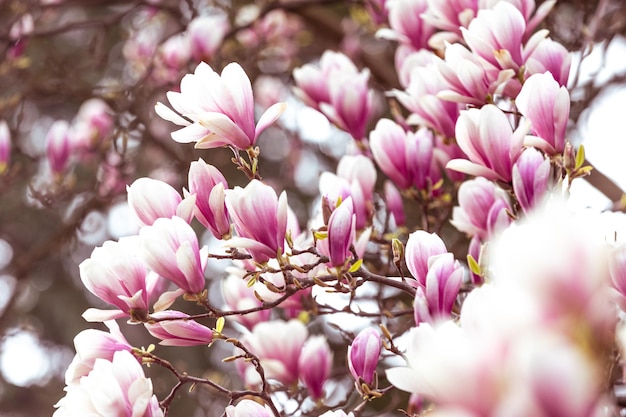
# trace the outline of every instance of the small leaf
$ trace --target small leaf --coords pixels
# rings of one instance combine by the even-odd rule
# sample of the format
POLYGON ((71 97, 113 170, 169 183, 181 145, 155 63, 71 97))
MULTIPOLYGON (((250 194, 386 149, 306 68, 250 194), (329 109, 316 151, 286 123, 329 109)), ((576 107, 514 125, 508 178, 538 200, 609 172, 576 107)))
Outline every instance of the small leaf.
POLYGON ((327 238, 328 236, 328 232, 326 231, 316 231, 312 234, 314 234, 314 237, 318 240, 322 240, 327 238))
POLYGON ((468 254, 467 256, 467 260, 469 268, 470 268, 471 272, 477 275, 482 276, 482 273, 481 268, 477 261, 474 259, 472 255, 468 254))
POLYGON ((363 259, 359 259, 352 265, 348 271, 348 272, 353 273, 359 270, 363 262, 363 259))
POLYGON ((247 287, 250 288, 255 285, 256 281, 257 281, 256 276, 257 275, 253 275, 248 281, 247 283, 247 287))
POLYGON ((585 153, 584 146, 581 144, 579 147, 576 155, 575 168, 577 170, 583 166, 585 159, 585 153))
POLYGON ((217 319, 216 324, 215 330, 219 333, 222 333, 225 323, 225 318, 222 316, 217 319))
POLYGON ((400 240, 396 238, 393 238, 391 243, 393 255, 393 262, 397 264, 398 263, 404 258, 404 246, 400 240))

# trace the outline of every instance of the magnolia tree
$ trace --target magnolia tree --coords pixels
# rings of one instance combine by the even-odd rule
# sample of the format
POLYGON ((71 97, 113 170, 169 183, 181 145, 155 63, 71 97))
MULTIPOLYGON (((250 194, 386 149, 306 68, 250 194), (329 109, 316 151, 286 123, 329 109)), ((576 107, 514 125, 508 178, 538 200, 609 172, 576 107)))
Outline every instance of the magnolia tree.
MULTIPOLYGON (((74 336, 75 355, 65 373, 65 393, 57 392, 54 416, 109 416, 224 415, 229 417, 310 415, 315 416, 429 415, 435 417, 536 416, 621 416, 622 349, 626 349, 626 330, 621 320, 626 303, 626 264, 621 195, 611 184, 599 186, 615 203, 614 211, 577 210, 568 200, 571 185, 591 175, 583 147, 572 144, 568 121, 579 116, 567 89, 580 85, 570 50, 544 27, 575 6, 559 9, 556 1, 512 0, 374 0, 356 3, 289 1, 242 5, 228 2, 95 2, 90 6, 60 0, 29 7, 12 4, 1 71, 8 73, 0 126, 0 170, 6 191, 28 184, 27 204, 41 211, 59 210, 63 225, 49 240, 56 248, 70 236, 68 274, 78 275, 91 305, 81 316, 92 325, 74 336), (47 42, 76 51, 88 44, 95 56, 67 67, 66 85, 45 84, 38 71, 60 71, 45 51, 47 42), (46 89, 66 89, 78 110, 73 118, 38 101, 46 89), (325 123, 333 126, 330 143, 309 139, 325 123), (84 230, 109 218, 108 233, 84 230), (190 361, 186 352, 199 352, 207 361, 190 361), (15 81, 31 77, 22 90, 15 81), (182 407, 194 398, 195 409, 182 407)), ((584 48, 590 48, 612 5, 603 1, 589 18, 584 48)), ((9 265, 17 283, 45 249, 9 265)), ((6 311, 19 311, 18 301, 10 301, 6 311)))

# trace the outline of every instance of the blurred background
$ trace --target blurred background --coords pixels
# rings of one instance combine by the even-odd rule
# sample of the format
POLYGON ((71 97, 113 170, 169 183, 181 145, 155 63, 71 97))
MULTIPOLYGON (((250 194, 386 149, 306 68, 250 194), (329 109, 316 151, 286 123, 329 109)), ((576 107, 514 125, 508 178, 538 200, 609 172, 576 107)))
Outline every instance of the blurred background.
MULTIPOLYGON (((246 182, 230 161, 232 154, 226 149, 204 151, 172 141, 169 134, 176 127, 154 115, 155 102, 167 102, 165 92, 178 89, 180 79, 203 59, 218 71, 233 60, 241 64, 252 79, 259 111, 280 100, 290 103, 279 123, 265 132, 258 142, 261 149, 261 174, 265 180, 289 192, 289 202, 303 224, 316 203, 319 172, 333 169, 350 142, 349 136, 332 126, 324 116, 297 100, 290 91, 292 69, 317 59, 325 49, 342 51, 362 67, 371 68, 371 85, 378 93, 378 116, 387 113, 384 92, 399 85, 394 69, 394 43, 373 36, 381 24, 371 16, 384 1, 296 1, 264 2, 185 0, 118 1, 110 0, 0 0, 0 120, 6 121, 11 136, 10 159, 0 163, 0 417, 49 416, 64 387, 63 373, 74 355, 73 338, 82 329, 98 326, 84 322, 80 315, 89 307, 103 305, 82 287, 77 265, 104 241, 135 233, 137 228, 126 203, 126 186, 137 178, 147 176, 165 181, 180 191, 187 183, 188 164, 201 157, 224 172, 231 186, 246 182), (59 167, 51 166, 48 134, 53 124, 63 120, 82 138, 71 155, 56 154, 59 167), (189 38, 198 39, 198 44, 189 48, 189 38)), ((588 160, 597 168, 587 183, 573 191, 583 206, 626 208, 621 191, 626 185, 621 148, 626 142, 624 121, 626 94, 626 3, 621 0, 560 0, 544 24, 553 39, 565 45, 574 55, 570 89, 573 102, 569 138, 586 146, 588 160)), ((232 369, 221 363, 221 358, 232 353, 201 348, 184 350, 161 348, 160 353, 181 369, 223 380, 232 369)), ((199 389, 184 401, 175 401, 170 415, 200 416, 221 414, 226 400, 206 395, 199 389)), ((210 289, 218 303, 224 264, 214 263, 209 268, 210 289)), ((123 332, 136 347, 153 343, 143 331, 124 324, 123 332)), ((157 394, 167 393, 173 381, 151 369, 157 394)))

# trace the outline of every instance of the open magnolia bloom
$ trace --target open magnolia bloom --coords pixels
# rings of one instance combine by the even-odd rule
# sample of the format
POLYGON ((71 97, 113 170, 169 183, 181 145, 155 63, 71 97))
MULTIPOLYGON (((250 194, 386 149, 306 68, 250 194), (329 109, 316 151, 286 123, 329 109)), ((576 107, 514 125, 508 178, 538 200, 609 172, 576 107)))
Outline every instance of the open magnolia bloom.
POLYGON ((275 121, 286 108, 286 103, 276 103, 265 111, 255 126, 254 119, 254 100, 250 80, 240 65, 236 63, 228 64, 219 76, 208 64, 202 62, 196 68, 193 74, 188 74, 181 80, 180 93, 169 91, 167 96, 175 112, 160 102, 155 106, 156 113, 164 119, 185 127, 172 133, 172 140, 183 143, 197 142, 195 147, 204 149, 225 146, 231 146, 243 150, 254 145, 261 132, 275 121))

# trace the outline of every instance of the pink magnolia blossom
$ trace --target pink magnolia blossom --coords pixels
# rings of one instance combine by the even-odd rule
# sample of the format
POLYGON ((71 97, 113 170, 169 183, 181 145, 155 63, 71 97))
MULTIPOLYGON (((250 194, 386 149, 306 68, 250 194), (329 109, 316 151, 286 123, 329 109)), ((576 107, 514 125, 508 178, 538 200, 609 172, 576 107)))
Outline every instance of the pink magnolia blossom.
POLYGON ((429 183, 432 185, 432 180, 429 176, 431 171, 433 156, 434 141, 432 133, 428 130, 423 128, 415 132, 407 132, 397 124, 388 119, 380 119, 375 128, 370 134, 370 145, 373 156, 378 166, 399 188, 404 189, 414 186, 419 189, 426 189, 429 183))
POLYGON ((261 117, 255 127, 253 94, 249 78, 239 64, 233 63, 226 66, 220 76, 207 64, 203 62, 196 67, 194 74, 187 74, 181 81, 180 93, 168 92, 167 97, 175 111, 158 102, 155 109, 159 116, 180 126, 186 126, 172 133, 172 140, 183 143, 196 142, 195 147, 204 149, 225 146, 232 146, 238 149, 245 149, 254 145, 260 133, 277 119, 286 107, 286 103, 278 103, 270 107, 261 117))
POLYGON ((7 169, 10 161, 11 143, 11 136, 9 128, 7 122, 3 120, 0 120, 0 174, 4 173, 7 169))
POLYGON ((330 374, 331 370, 333 354, 324 336, 312 336, 305 343, 300 356, 298 366, 300 378, 304 383, 309 393, 313 399, 320 399, 323 395, 323 387, 330 374))
POLYGON ((507 212, 511 211, 508 197, 504 191, 498 187, 492 182, 480 177, 475 179, 464 182, 461 186, 458 192, 458 198, 459 206, 453 208, 452 218, 451 222, 458 230, 485 241, 497 231, 504 229, 512 222, 507 212))
POLYGON ((390 29, 380 29, 376 36, 397 41, 401 43, 409 45, 416 50, 422 49, 428 47, 428 41, 435 31, 436 28, 422 18, 422 14, 427 11, 428 7, 427 0, 388 0, 386 6, 388 13, 389 23, 390 29))
POLYGON ((456 138, 459 146, 467 156, 469 160, 455 159, 448 162, 447 168, 473 175, 481 176, 493 180, 501 180, 505 182, 510 182, 512 177, 512 167, 521 154, 524 138, 528 129, 528 125, 522 125, 514 132, 506 115, 494 105, 487 105, 479 109, 472 109, 461 112, 456 128, 456 138))
POLYGON ((195 216, 213 235, 219 239, 223 239, 230 236, 230 223, 226 209, 225 196, 225 190, 228 189, 228 184, 222 173, 215 167, 206 163, 201 157, 198 161, 194 161, 190 164, 188 178, 189 192, 196 195, 195 204, 195 216))
POLYGON ((375 25, 380 25, 386 22, 388 13, 386 6, 387 0, 365 0, 365 8, 372 21, 375 25))
POLYGON ((384 184, 384 199, 386 206, 393 218, 394 224, 398 227, 405 225, 405 216, 402 197, 398 190, 391 181, 387 180, 384 184))
POLYGON ((560 86, 567 87, 569 76, 572 56, 563 45, 550 39, 543 39, 526 61, 526 73, 527 78, 534 74, 542 74, 549 71, 560 86))
POLYGON ((186 33, 178 33, 165 40, 160 46, 158 52, 158 56, 166 68, 177 70, 184 68, 191 58, 191 43, 186 33))
POLYGON ((374 382, 374 376, 379 359, 382 347, 380 335, 377 331, 370 327, 361 331, 355 338, 353 342, 348 348, 347 356, 349 368, 352 375, 357 382, 361 380, 371 386, 374 382))
MULTIPOLYGON (((222 291, 225 304, 229 310, 242 310, 259 307, 263 304, 255 295, 253 288, 248 287, 247 282, 244 278, 245 270, 233 267, 230 267, 225 270, 229 275, 222 281, 222 291)), ((269 320, 271 313, 271 309, 267 309, 247 314, 233 316, 234 319, 242 324, 250 331, 258 324, 269 320)))
POLYGON ((89 291, 104 301, 115 306, 118 310, 104 311, 89 309, 85 314, 89 321, 100 321, 137 314, 141 316, 148 312, 150 303, 155 297, 159 288, 159 277, 149 272, 140 255, 140 242, 138 236, 122 237, 118 242, 110 241, 105 242, 101 247, 96 247, 89 258, 83 261, 79 266, 81 280, 89 291))
POLYGON ((142 226, 152 225, 158 218, 170 218, 177 215, 185 220, 190 223, 193 213, 193 205, 194 201, 189 199, 183 200, 178 192, 171 186, 165 182, 145 177, 136 180, 129 186, 127 186, 128 199, 128 203, 132 212, 142 226))
POLYGON ((113 130, 113 119, 110 107, 102 99, 92 98, 82 103, 75 120, 72 125, 72 140, 75 147, 82 150, 89 150, 99 146, 102 140, 110 136, 113 130))
POLYGON ((359 141, 364 138, 365 130, 373 109, 373 91, 368 88, 369 70, 365 69, 360 72, 348 57, 340 53, 329 51, 325 51, 321 58, 319 67, 309 64, 293 70, 293 76, 297 86, 295 92, 305 103, 319 110, 327 116, 329 120, 352 135, 355 140, 359 141))
POLYGON ((115 352, 111 361, 99 358, 95 360, 93 369, 88 375, 81 378, 79 383, 65 387, 66 395, 54 406, 58 409, 53 413, 53 417, 76 417, 81 416, 108 417, 112 415, 140 417, 162 417, 163 413, 159 406, 158 400, 153 394, 152 381, 145 377, 142 367, 129 351, 123 350, 115 352))
POLYGON ((63 120, 57 120, 51 126, 46 136, 46 152, 49 165, 53 173, 60 174, 66 169, 68 164, 72 147, 70 132, 70 126, 68 122, 63 120))
POLYGON ((427 232, 422 230, 418 230, 410 234, 405 249, 405 260, 407 267, 420 286, 425 287, 431 258, 448 252, 444 242, 437 234, 427 232))
POLYGON ((297 87, 294 90, 297 96, 303 100, 308 105, 319 110, 320 103, 331 103, 330 83, 335 82, 335 74, 346 74, 347 76, 354 77, 358 75, 359 71, 352 61, 344 54, 337 52, 326 50, 322 55, 318 66, 311 64, 307 64, 301 67, 294 69, 293 76, 297 87))
POLYGON ((454 255, 450 253, 447 253, 430 258, 430 263, 426 277, 425 293, 430 313, 433 318, 449 318, 463 280, 464 272, 458 261, 454 260, 454 255))
POLYGON ((626 244, 620 244, 613 250, 609 259, 609 269, 612 286, 616 291, 616 297, 617 303, 622 310, 626 311, 626 244))
POLYGON ((329 120, 341 129, 349 133, 356 141, 360 141, 364 139, 367 126, 373 112, 374 94, 373 90, 368 88, 368 83, 370 74, 368 69, 364 69, 360 73, 353 75, 342 73, 335 73, 330 81, 329 86, 330 102, 323 102, 319 105, 321 112, 325 114, 329 120))
POLYGON ((66 385, 79 384, 81 378, 88 375, 93 369, 95 363, 98 358, 112 361, 116 351, 131 351, 132 347, 120 331, 119 327, 115 321, 106 321, 104 324, 109 328, 109 332, 93 329, 82 330, 74 339, 74 343, 76 354, 74 358, 65 373, 65 381, 66 385))
POLYGON ((543 154, 534 148, 527 148, 522 153, 520 157, 513 167, 513 173, 512 182, 515 195, 522 209, 527 212, 539 202, 544 196, 548 189, 551 169, 550 160, 545 158, 543 154))
POLYGON ((141 255, 147 265, 154 271, 188 293, 197 294, 205 288, 204 270, 207 262, 208 248, 204 247, 200 251, 196 234, 189 224, 179 217, 157 219, 151 226, 146 226, 141 229, 139 234, 141 245, 141 255))
POLYGON ((230 405, 226 407, 225 412, 227 417, 274 417, 274 414, 270 408, 266 405, 262 405, 254 401, 247 399, 242 399, 236 406, 230 405))
POLYGON ((190 21, 187 27, 187 32, 191 46, 191 52, 192 56, 195 61, 207 61, 211 59, 222 44, 224 36, 230 27, 226 16, 219 14, 213 15, 199 16, 190 21))
POLYGON ((495 94, 500 94, 508 81, 516 75, 512 69, 500 70, 474 54, 461 44, 457 43, 446 46, 444 61, 438 61, 438 68, 448 87, 437 95, 446 100, 478 106, 482 106, 491 100, 495 94))
POLYGON ((531 124, 531 130, 534 136, 530 136, 525 140, 525 144, 534 146, 542 150, 550 156, 563 152, 565 145, 565 137, 570 108, 570 97, 567 89, 557 83, 551 73, 546 73, 533 75, 527 79, 516 99, 516 105, 519 110, 531 124))
POLYGON ((189 315, 178 311, 169 310, 152 313, 151 318, 158 319, 175 319, 151 322, 145 322, 144 326, 152 336, 161 340, 159 344, 167 346, 186 346, 207 345, 211 343, 213 339, 213 330, 193 320, 189 319, 189 315))
POLYGON ((345 265, 347 261, 353 257, 352 253, 350 249, 354 242, 356 233, 355 231, 356 217, 353 211, 352 199, 350 197, 341 203, 331 214, 328 224, 328 235, 326 239, 318 240, 317 244, 320 254, 327 256, 329 260, 328 264, 333 267, 341 267, 345 265))
POLYGON ((444 46, 445 40, 451 44, 461 40, 461 27, 467 27, 475 16, 479 8, 479 0, 460 0, 450 1, 428 0, 428 8, 422 18, 431 25, 442 30, 431 38, 430 42, 431 46, 440 49, 444 46))
POLYGON ((331 209, 335 208, 337 201, 343 201, 350 197, 353 204, 353 210, 356 215, 356 228, 361 229, 365 227, 371 222, 371 218, 373 214, 373 206, 374 188, 377 176, 375 167, 370 159, 362 155, 354 156, 343 156, 338 165, 336 175, 329 172, 323 172, 320 177, 319 182, 320 193, 327 201, 330 205, 331 209))
POLYGON ((272 187, 268 186, 257 180, 252 180, 245 188, 237 187, 231 190, 226 190, 226 205, 238 236, 227 241, 230 246, 244 248, 251 254, 256 262, 263 263, 283 252, 288 216, 288 203, 285 191, 278 197, 272 187))
POLYGON ((320 417, 354 417, 354 414, 351 412, 347 414, 342 410, 335 410, 333 411, 328 411, 320 415, 320 417))
POLYGON ((254 354, 258 356, 265 371, 267 378, 277 380, 286 386, 297 382, 299 375, 298 371, 299 359, 308 334, 307 328, 298 320, 291 320, 287 322, 275 320, 258 324, 249 335, 244 336, 242 341, 254 354))
POLYGON ((405 91, 393 90, 390 94, 397 98, 403 106, 407 108, 412 114, 406 119, 408 124, 425 126, 434 130, 446 138, 454 138, 456 121, 459 115, 459 104, 445 100, 439 97, 440 93, 448 88, 446 81, 433 64, 417 67, 412 70, 409 85, 405 91))
POLYGON ((517 71, 524 63, 522 51, 523 39, 526 28, 526 22, 521 12, 508 2, 501 1, 491 9, 481 9, 476 16, 469 24, 467 28, 460 28, 466 43, 474 53, 499 69, 513 69, 517 71))
POLYGON ((414 309, 414 318, 416 326, 423 322, 429 323, 433 323, 433 318, 430 312, 426 296, 422 287, 418 287, 416 290, 413 309, 414 309))

